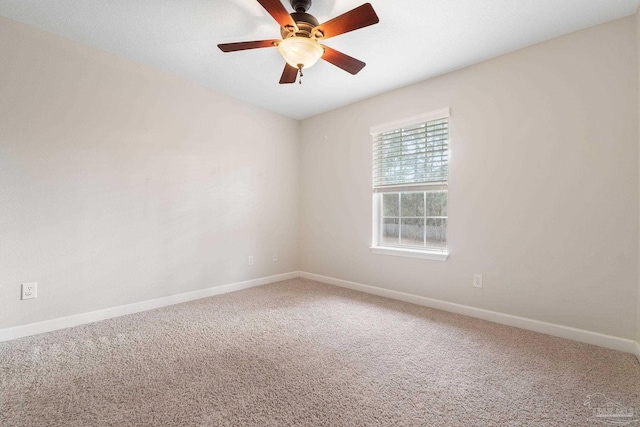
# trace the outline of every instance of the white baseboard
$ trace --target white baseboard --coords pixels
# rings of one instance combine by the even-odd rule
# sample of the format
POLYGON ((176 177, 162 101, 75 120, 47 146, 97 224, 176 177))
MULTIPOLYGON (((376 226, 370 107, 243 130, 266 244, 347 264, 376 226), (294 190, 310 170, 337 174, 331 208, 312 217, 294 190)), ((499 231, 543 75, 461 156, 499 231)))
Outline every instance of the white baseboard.
POLYGON ((638 343, 632 340, 565 326, 540 321, 468 306, 415 295, 376 287, 300 271, 300 277, 354 290, 398 300, 480 319, 563 338, 634 354, 640 359, 640 348, 638 343))
POLYGON ((34 323, 0 330, 0 342, 57 330, 140 312, 226 293, 232 292, 299 277, 299 272, 291 272, 282 274, 261 278, 194 291, 116 307, 34 323))
POLYGON ((300 277, 354 290, 455 313, 568 339, 612 349, 634 354, 640 363, 640 343, 632 340, 516 316, 420 296, 362 284, 305 272, 290 272, 282 274, 225 285, 121 306, 4 329, 0 329, 0 342, 76 326, 190 301, 300 277))

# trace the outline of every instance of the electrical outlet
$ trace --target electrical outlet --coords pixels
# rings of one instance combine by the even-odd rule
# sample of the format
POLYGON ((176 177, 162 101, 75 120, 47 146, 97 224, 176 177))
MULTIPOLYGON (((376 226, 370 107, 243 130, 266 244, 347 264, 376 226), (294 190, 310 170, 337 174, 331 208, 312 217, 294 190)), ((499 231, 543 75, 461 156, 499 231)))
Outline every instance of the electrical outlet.
POLYGON ((483 283, 482 274, 474 274, 473 281, 473 287, 480 288, 484 287, 483 286, 483 283))
POLYGON ((248 265, 250 266, 254 265, 254 256, 248 256, 248 265))
POLYGON ((278 260, 278 256, 276 252, 275 251, 272 255, 272 260, 273 262, 277 262, 278 260))
POLYGON ((22 300, 33 299, 37 298, 37 283, 33 282, 34 283, 25 283, 21 284, 21 298, 22 300))

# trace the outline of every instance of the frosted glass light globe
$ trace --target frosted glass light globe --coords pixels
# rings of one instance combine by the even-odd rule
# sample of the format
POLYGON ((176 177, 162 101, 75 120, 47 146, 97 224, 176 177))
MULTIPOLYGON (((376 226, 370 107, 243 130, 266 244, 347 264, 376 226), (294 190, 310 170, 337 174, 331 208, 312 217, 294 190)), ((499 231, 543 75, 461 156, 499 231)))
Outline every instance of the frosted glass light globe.
POLYGON ((290 37, 281 41, 278 46, 278 50, 288 64, 293 67, 299 68, 300 63, 305 69, 312 66, 322 57, 324 50, 322 46, 314 39, 303 37, 290 37))

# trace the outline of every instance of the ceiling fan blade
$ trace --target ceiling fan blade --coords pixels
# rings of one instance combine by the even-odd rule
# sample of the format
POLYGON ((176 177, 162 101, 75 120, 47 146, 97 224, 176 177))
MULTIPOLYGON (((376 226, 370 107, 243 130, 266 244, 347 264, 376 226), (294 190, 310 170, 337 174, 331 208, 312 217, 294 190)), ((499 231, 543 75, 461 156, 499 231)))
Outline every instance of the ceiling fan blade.
POLYGON ((281 84, 286 84, 295 83, 298 73, 298 69, 297 69, 286 63, 285 62, 285 67, 282 74, 281 78, 279 82, 281 84))
POLYGON ((267 11, 279 24, 283 28, 290 26, 294 27, 297 31, 297 25, 293 19, 282 4, 280 0, 257 0, 267 11))
POLYGON ((319 30, 324 34, 323 40, 333 37, 358 29, 378 23, 379 19, 370 3, 366 3, 362 5, 330 20, 314 28, 314 33, 319 30))
POLYGON ((224 52, 232 52, 244 50, 260 48, 275 47, 282 40, 274 40, 253 41, 243 42, 239 42, 222 44, 218 44, 218 47, 224 52))
POLYGON ((322 59, 354 75, 356 74, 364 68, 366 64, 359 60, 333 49, 323 45, 324 53, 322 59))

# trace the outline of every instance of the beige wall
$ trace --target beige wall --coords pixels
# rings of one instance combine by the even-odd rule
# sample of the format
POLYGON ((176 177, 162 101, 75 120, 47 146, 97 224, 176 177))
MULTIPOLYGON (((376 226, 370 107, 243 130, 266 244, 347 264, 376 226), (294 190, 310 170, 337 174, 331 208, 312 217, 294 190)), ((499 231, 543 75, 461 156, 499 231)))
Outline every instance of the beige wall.
MULTIPOLYGON (((627 338, 636 337, 638 289, 638 83, 635 17, 629 17, 523 49, 489 61, 302 121, 301 159, 301 269, 308 272, 627 338), (370 253, 372 151, 369 127, 445 107, 451 107, 451 154, 449 208, 449 237, 451 257, 443 262, 379 255, 370 253), (471 287, 473 273, 484 273, 484 289, 471 287)), ((411 64, 388 64, 393 67, 411 64)))
POLYGON ((254 107, 167 75, 0 17, 0 303, 0 328, 8 327, 296 270, 298 265, 299 124, 293 120, 254 107), (36 300, 19 301, 21 281, 39 283, 39 296, 36 300), (255 266, 247 267, 247 255, 255 255, 255 266), (277 264, 270 260, 273 250, 280 254, 277 264))

